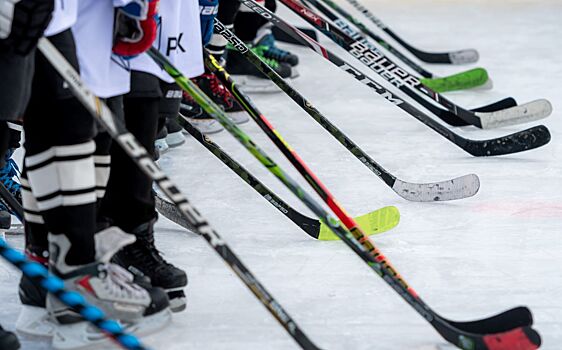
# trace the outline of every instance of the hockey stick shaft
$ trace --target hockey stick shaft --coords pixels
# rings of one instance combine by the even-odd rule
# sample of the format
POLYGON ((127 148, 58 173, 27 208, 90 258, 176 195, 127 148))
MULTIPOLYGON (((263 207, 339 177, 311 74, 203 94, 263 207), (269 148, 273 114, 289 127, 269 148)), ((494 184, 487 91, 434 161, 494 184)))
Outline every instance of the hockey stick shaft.
POLYGON ((232 122, 228 118, 221 109, 212 102, 208 97, 201 93, 197 86, 171 65, 167 59, 155 49, 150 49, 149 54, 169 75, 173 77, 178 85, 192 96, 197 103, 210 115, 218 121, 236 138, 273 174, 283 183, 317 215, 322 220, 332 228, 333 232, 361 258, 364 262, 421 315, 435 327, 444 326, 448 328, 449 324, 441 325, 442 320, 421 300, 417 294, 391 265, 389 261, 364 233, 356 223, 337 202, 329 192, 310 172, 305 177, 313 187, 342 222, 348 228, 349 232, 345 230, 293 180, 275 163, 249 139, 247 135, 232 122), (435 325, 433 321, 440 324, 435 325))
MULTIPOLYGON (((358 28, 362 32, 387 50, 422 76, 426 78, 434 78, 435 75, 414 62, 382 38, 374 33, 361 22, 341 7, 331 0, 319 0, 330 6, 335 11, 358 28)), ((308 0, 305 2, 310 2, 315 7, 323 12, 321 7, 318 7, 320 1, 312 0, 308 0)), ((332 20, 336 21, 339 19, 334 19, 332 20)))
MULTIPOLYGON (((329 51, 317 42, 302 33, 276 15, 251 0, 240 0, 243 4, 312 50, 357 80, 391 103, 395 105, 423 123, 436 132, 468 153, 474 156, 495 156, 520 152, 540 147, 550 142, 550 134, 547 128, 543 126, 534 127, 523 131, 496 139, 477 141, 464 138, 434 120, 407 102, 403 100, 329 51)), ((328 131, 334 135, 347 149, 350 141, 354 148, 352 152, 362 161, 369 158, 340 131, 328 121, 297 92, 293 89, 269 67, 258 59, 254 59, 252 54, 243 51, 245 57, 255 64, 260 71, 267 76, 328 131), (360 155, 356 154, 356 150, 361 151, 360 155)), ((215 28, 236 48, 240 50, 245 50, 246 46, 223 26, 216 22, 215 28)), ((370 165, 376 168, 374 164, 369 162, 370 165)))
POLYGON ((284 215, 292 221, 309 235, 314 238, 318 238, 320 227, 319 222, 300 213, 283 200, 261 182, 239 163, 233 159, 218 146, 189 123, 180 121, 180 123, 189 134, 193 137, 204 147, 208 150, 220 160, 266 200, 284 215))
POLYGON ((358 40, 354 39, 339 29, 332 26, 320 16, 297 0, 279 0, 286 6, 345 50, 374 72, 423 105, 428 105, 430 101, 426 101, 422 98, 416 98, 416 93, 413 89, 440 104, 459 117, 469 123, 478 127, 483 128, 482 123, 479 117, 455 104, 438 93, 423 85, 421 81, 394 62, 379 50, 373 50, 367 45, 358 40))
POLYGON ((17 268, 27 277, 31 279, 34 283, 53 295, 64 304, 79 313, 82 317, 108 336, 124 349, 135 350, 139 350, 148 349, 135 336, 125 333, 120 324, 113 320, 107 319, 103 311, 87 302, 79 293, 73 291, 69 291, 64 288, 64 282, 59 278, 49 273, 47 269, 41 264, 27 259, 24 254, 10 247, 6 241, 0 238, 0 255, 17 268))
POLYGON ((443 53, 428 53, 415 48, 397 35, 368 9, 356 0, 347 0, 350 4, 378 27, 399 43, 403 47, 419 59, 425 62, 430 63, 458 64, 475 63, 479 58, 478 52, 473 49, 467 49, 458 51, 443 53))
MULTIPOLYGON (((325 221, 337 236, 347 245, 378 275, 425 319, 448 341, 467 350, 506 350, 495 345, 509 343, 509 346, 525 343, 529 346, 518 347, 522 350, 535 350, 534 345, 541 340, 537 332, 529 328, 516 328, 503 333, 490 335, 474 334, 458 329, 451 322, 441 317, 427 306, 391 265, 389 262, 364 234, 361 229, 353 219, 349 217, 340 205, 330 198, 326 198, 327 204, 336 214, 350 231, 346 231, 309 196, 289 177, 264 153, 227 117, 223 111, 210 100, 206 95, 202 94, 198 87, 173 67, 163 55, 153 48, 148 52, 164 70, 173 77, 178 85, 187 91, 204 110, 218 121, 234 136, 267 168, 316 214, 325 221)), ((455 323, 460 326, 466 326, 466 323, 455 323)))
MULTIPOLYGON (((479 181, 477 176, 472 174, 455 179, 431 184, 419 184, 406 182, 396 178, 378 164, 364 152, 350 139, 327 119, 308 101, 298 92, 294 89, 254 53, 238 38, 216 19, 215 24, 215 31, 223 36, 248 60, 262 73, 268 77, 296 103, 332 135, 349 151, 382 180, 397 194, 403 198, 413 201, 440 201, 460 199, 475 195, 479 188, 479 181)), ((251 2, 245 5, 254 9, 261 9, 261 5, 255 7, 251 2)), ((309 44, 300 37, 295 35, 296 39, 300 39, 305 45, 309 44)), ((368 85, 377 89, 379 85, 368 85)), ((271 21, 273 17, 269 16, 265 18, 271 21)), ((393 101, 403 102, 394 97, 393 101)), ((389 97, 385 92, 384 96, 389 97)))
MULTIPOLYGON (((248 47, 219 21, 215 19, 215 31, 219 33, 228 40, 230 44, 242 54, 264 74, 268 77, 296 103, 329 132, 347 149, 353 154, 385 183, 392 188, 397 178, 377 163, 358 146, 326 118, 315 108, 313 104, 293 88, 265 63, 260 60, 256 55, 252 53, 248 47)), ((253 3, 247 3, 246 6, 253 6, 253 3)))
POLYGON ((225 262, 279 322, 303 349, 317 349, 288 314, 248 269, 226 243, 187 199, 178 188, 154 162, 147 151, 125 127, 122 123, 109 109, 106 104, 94 95, 82 82, 79 75, 73 68, 47 39, 41 39, 38 46, 41 51, 68 84, 76 96, 86 108, 104 127, 110 135, 123 149, 147 176, 152 179, 162 191, 181 211, 184 217, 196 230, 199 235, 203 237, 225 262))

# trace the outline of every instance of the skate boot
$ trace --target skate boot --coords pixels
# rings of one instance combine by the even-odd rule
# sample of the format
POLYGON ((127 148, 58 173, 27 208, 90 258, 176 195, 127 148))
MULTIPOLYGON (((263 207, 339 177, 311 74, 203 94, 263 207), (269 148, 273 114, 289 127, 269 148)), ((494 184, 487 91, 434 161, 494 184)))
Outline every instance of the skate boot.
MULTIPOLYGON (((18 293, 22 306, 20 313, 16 322, 16 330, 21 334, 39 337, 52 337, 56 328, 56 325, 49 316, 46 307, 46 302, 47 292, 26 276, 22 275, 20 280, 18 293)), ((48 251, 39 247, 30 246, 26 248, 26 256, 31 260, 41 264, 47 267, 48 263, 48 251)))
POLYGON ((180 146, 186 142, 186 139, 182 132, 183 128, 178 124, 175 118, 166 118, 166 129, 168 133, 165 139, 166 143, 172 148, 180 146))
MULTIPOLYGON (((70 248, 70 243, 65 235, 49 235, 49 243, 50 263, 52 271, 62 279, 67 289, 79 292, 88 302, 104 311, 108 318, 120 321, 126 332, 132 333, 136 335, 144 335, 152 333, 164 327, 171 319, 168 300, 164 291, 159 288, 142 288, 133 282, 133 275, 118 265, 109 262, 116 251, 135 241, 135 237, 125 233, 116 227, 109 227, 95 235, 96 261, 87 265, 77 266, 68 266, 65 261, 70 248)), ((53 349, 72 349, 88 347, 107 348, 111 342, 103 333, 83 319, 80 315, 49 294, 46 305, 50 316, 57 324, 52 341, 53 349)))
POLYGON ((150 221, 137 227, 131 232, 137 239, 135 243, 125 247, 116 254, 113 261, 136 275, 144 275, 150 279, 152 286, 162 288, 168 293, 168 297, 170 301, 170 307, 173 312, 178 312, 186 309, 186 298, 183 290, 188 284, 186 273, 182 270, 165 261, 155 246, 154 239, 153 230, 156 219, 150 221))
POLYGON ((286 63, 293 67, 297 66, 299 62, 298 56, 288 51, 278 48, 275 44, 275 39, 270 30, 268 32, 261 36, 261 38, 256 38, 256 46, 264 46, 263 55, 267 58, 275 59, 281 63, 286 63))
POLYGON ((0 349, 5 350, 16 350, 20 348, 20 344, 15 334, 11 332, 5 331, 0 325, 0 349))
POLYGON ((180 106, 180 116, 185 118, 198 130, 203 134, 212 134, 220 132, 224 129, 221 124, 210 116, 188 95, 185 93, 180 106))
POLYGON ((242 124, 250 121, 244 110, 228 90, 224 86, 216 76, 214 73, 206 73, 198 77, 192 79, 204 93, 212 99, 216 103, 221 106, 231 120, 236 124, 242 124))
MULTIPOLYGON (((227 60, 226 69, 233 77, 236 82, 240 85, 242 90, 246 92, 263 93, 276 92, 280 91, 271 80, 263 74, 237 50, 232 48, 227 47, 227 60)), ((292 77, 292 69, 288 64, 282 63, 272 59, 266 58, 263 53, 265 48, 264 46, 257 46, 250 49, 272 68, 276 73, 285 79, 292 77)))
POLYGON ((7 207, 0 201, 0 238, 5 239, 5 232, 10 229, 11 225, 11 214, 7 207))
POLYGON ((160 131, 157 136, 155 142, 155 147, 157 151, 159 156, 165 153, 169 150, 169 146, 167 142, 168 131, 167 130, 165 125, 160 131))
MULTIPOLYGON (((6 163, 4 167, 0 169, 0 181, 12 195, 21 205, 22 202, 21 187, 20 183, 15 180, 19 177, 19 169, 16 162, 12 158, 15 149, 9 149, 5 156, 5 161, 6 163)), ((7 206, 6 208, 3 204, 1 209, 7 210, 7 206)), ((11 214, 15 214, 14 213, 10 211, 11 214)))

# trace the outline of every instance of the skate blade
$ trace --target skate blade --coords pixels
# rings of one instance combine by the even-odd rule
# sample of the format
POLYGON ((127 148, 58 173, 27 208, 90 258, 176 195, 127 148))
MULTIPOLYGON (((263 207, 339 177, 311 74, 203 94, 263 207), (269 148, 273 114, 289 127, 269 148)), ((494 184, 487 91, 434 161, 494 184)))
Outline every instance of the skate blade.
MULTIPOLYGON (((53 349, 63 350, 94 349, 122 349, 103 333, 88 322, 80 322, 80 323, 69 325, 59 325, 53 335, 52 343, 53 349)), ((154 333, 162 329, 171 322, 172 315, 170 309, 166 309, 156 314, 143 318, 139 322, 133 323, 120 323, 126 333, 131 333, 137 336, 146 336, 154 333)))
POLYGON ((5 230, 5 234, 8 235, 20 235, 24 233, 24 228, 23 224, 12 224, 10 228, 5 230))
POLYGON ((52 322, 45 308, 24 305, 20 313, 16 322, 16 331, 21 334, 28 336, 39 337, 52 337, 57 326, 56 324, 52 322))
POLYGON ((169 304, 170 310, 174 313, 180 312, 186 309, 186 298, 184 297, 177 297, 169 300, 169 304))

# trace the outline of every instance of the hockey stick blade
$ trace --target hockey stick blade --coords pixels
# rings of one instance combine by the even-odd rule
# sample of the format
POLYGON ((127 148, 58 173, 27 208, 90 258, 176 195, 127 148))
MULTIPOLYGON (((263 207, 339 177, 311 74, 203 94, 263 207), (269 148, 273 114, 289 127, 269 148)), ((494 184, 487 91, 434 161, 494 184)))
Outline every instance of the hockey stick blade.
POLYGON ((480 182, 478 176, 474 174, 468 174, 454 179, 436 183, 428 183, 418 184, 405 182, 397 179, 392 188, 399 196, 410 201, 424 202, 457 200, 474 196, 478 191, 480 187, 480 182))
POLYGON ((471 109, 471 111, 476 112, 492 112, 512 107, 517 106, 517 103, 515 99, 511 97, 509 97, 502 100, 492 103, 488 105, 477 108, 471 109))
POLYGON ((475 68, 473 69, 443 77, 419 79, 424 85, 436 92, 440 93, 463 90, 473 89, 484 85, 490 80, 487 71, 482 68, 475 68))
MULTIPOLYGON (((465 49, 454 52, 448 53, 450 63, 456 65, 460 65, 476 63, 479 59, 479 54, 477 50, 473 49, 465 49)), ((423 55, 427 58, 431 55, 436 55, 417 50, 419 54, 423 55)))
POLYGON ((550 141, 551 137, 549 130, 543 125, 537 126, 499 138, 487 140, 472 140, 461 138, 465 141, 461 145, 462 148, 474 156, 482 157, 485 156, 495 156, 516 153, 526 151, 540 147, 546 144, 550 141))
MULTIPOLYGON (((434 105, 430 105, 428 109, 430 110, 442 120, 448 124, 456 127, 467 126, 472 125, 461 119, 450 111, 442 109, 434 105)), ((517 106, 517 102, 511 97, 492 103, 488 105, 477 108, 470 110, 473 112, 481 112, 486 113, 493 112, 517 106)))
POLYGON ((196 228, 188 222, 174 204, 164 199, 154 190, 155 207, 158 212, 169 220, 184 228, 192 233, 196 234, 196 228))
MULTIPOLYGON (((397 181, 405 182, 392 175, 374 160, 317 110, 313 105, 279 76, 265 63, 260 60, 232 33, 220 22, 216 20, 214 28, 232 44, 241 49, 242 54, 261 72, 268 77, 296 103, 334 137, 339 142, 387 185, 392 188, 397 181)), ((425 186, 424 190, 429 194, 425 198, 439 198, 444 201, 446 197, 443 193, 433 192, 425 186)), ((457 139, 453 136, 446 135, 446 132, 439 130, 438 132, 452 142, 456 143, 457 139)), ((415 186, 422 186, 422 184, 407 183, 400 187, 415 186)), ((297 37, 303 42, 305 41, 307 37, 297 37)), ((478 191, 478 188, 474 188, 472 196, 478 191)), ((431 186, 436 190, 440 186, 431 186)), ((455 194, 452 198, 457 198, 455 194)), ((248 5, 253 6, 250 2, 248 5)), ((357 75, 353 75, 357 78, 357 75)))
MULTIPOLYGON (((400 214, 397 208, 393 206, 387 206, 355 218, 355 219, 367 233, 369 235, 379 234, 388 231, 397 226, 400 220, 400 214)), ((181 215, 177 208, 171 203, 156 194, 155 198, 157 211, 171 221, 195 234, 195 229, 181 215)), ((301 226, 306 233, 311 237, 323 241, 339 240, 339 238, 331 231, 329 227, 317 220, 309 218, 310 222, 305 224, 311 229, 305 229, 301 226)))
MULTIPOLYGON (((416 101, 432 110, 434 110, 428 107, 429 101, 417 96, 414 90, 433 100, 455 114, 466 122, 483 129, 482 120, 478 115, 459 106, 438 93, 423 85, 419 79, 402 69, 379 50, 371 48, 360 40, 352 37, 338 28, 333 26, 309 8, 307 8, 297 0, 281 0, 279 1, 308 23, 321 32, 342 48, 352 55, 371 70, 375 72, 386 80, 392 83, 399 81, 398 88, 416 101), (398 70, 397 74, 383 74, 391 70, 390 66, 398 70)), ((493 120, 499 125, 501 118, 497 118, 493 120)))
POLYGON ((531 311, 526 307, 520 306, 490 317, 474 321, 462 322, 458 322, 447 320, 448 323, 461 330, 472 333, 501 333, 517 327, 533 326, 533 317, 531 311))
MULTIPOLYGON (((383 233, 395 227, 399 223, 400 217, 400 212, 395 206, 387 206, 367 214, 354 218, 354 219, 368 235, 383 233)), ((326 241, 339 240, 339 239, 331 230, 328 226, 323 223, 320 223, 318 239, 326 241)))
POLYGON ((481 113, 483 112, 476 112, 476 114, 481 120, 483 129, 490 129, 494 128, 514 125, 539 120, 547 117, 552 113, 553 109, 551 103, 545 99, 540 99, 522 105, 513 107, 506 109, 493 112, 481 113))
POLYGON ((367 18, 373 22, 378 27, 389 35, 405 48, 413 54, 419 59, 427 63, 434 63, 453 64, 457 65, 474 63, 479 60, 479 53, 474 49, 465 49, 451 52, 435 53, 426 52, 415 48, 406 42, 396 34, 385 24, 371 13, 371 11, 355 0, 346 0, 367 18))

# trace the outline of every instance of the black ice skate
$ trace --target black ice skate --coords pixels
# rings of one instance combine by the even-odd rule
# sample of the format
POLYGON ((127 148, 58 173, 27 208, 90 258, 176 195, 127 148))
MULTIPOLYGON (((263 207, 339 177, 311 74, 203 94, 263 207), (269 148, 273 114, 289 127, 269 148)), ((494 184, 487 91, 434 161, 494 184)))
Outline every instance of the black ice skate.
POLYGON ((152 286, 162 288, 168 293, 168 297, 170 301, 170 309, 174 312, 178 312, 186 309, 186 299, 184 290, 188 282, 186 273, 182 270, 165 261, 155 246, 154 241, 153 229, 156 218, 149 222, 141 225, 130 232, 137 237, 136 242, 125 247, 115 255, 114 261, 136 275, 144 275, 150 279, 152 286))

